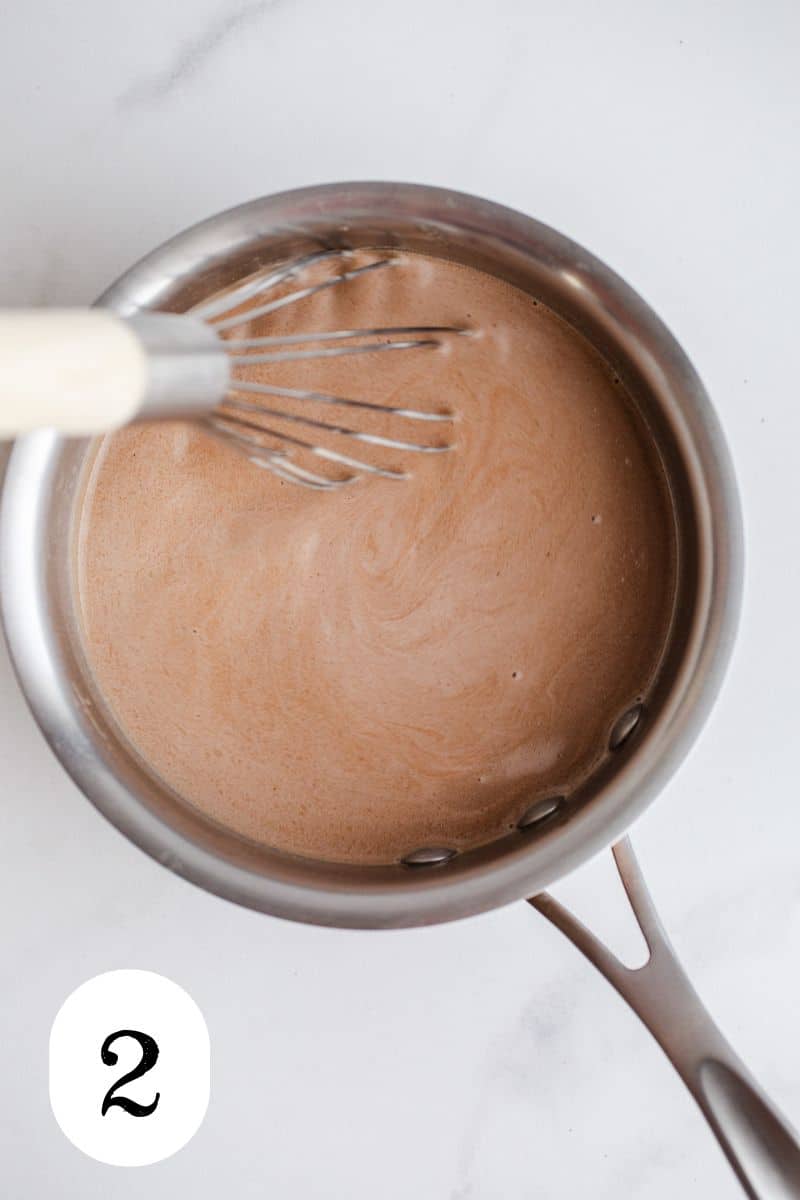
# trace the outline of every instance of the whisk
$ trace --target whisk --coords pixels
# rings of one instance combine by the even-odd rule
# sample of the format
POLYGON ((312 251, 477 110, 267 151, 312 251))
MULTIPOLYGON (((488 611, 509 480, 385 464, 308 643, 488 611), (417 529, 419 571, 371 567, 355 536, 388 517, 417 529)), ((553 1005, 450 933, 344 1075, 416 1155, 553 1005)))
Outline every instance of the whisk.
POLYGON ((428 442, 404 435, 404 422, 452 422, 453 412, 383 404, 362 398, 247 379, 248 367, 342 357, 431 350, 468 331, 451 325, 416 325, 327 330, 244 338, 229 334, 238 326, 300 302, 326 289, 351 285, 370 272, 402 267, 403 259, 382 253, 368 264, 351 266, 352 251, 322 250, 258 272, 182 314, 140 313, 124 318, 104 309, 0 310, 0 437, 51 427, 67 435, 99 434, 136 420, 188 418, 202 421, 211 433, 241 450, 252 463, 291 483, 322 490, 337 489, 367 474, 395 480, 409 477, 404 466, 384 465, 335 447, 349 443, 405 454, 441 453, 453 449, 451 440, 428 442), (397 436, 371 432, 350 419, 360 413, 380 414, 398 425, 397 436), (337 273, 300 287, 302 272, 325 259, 341 263, 337 273), (298 454, 306 462, 309 455, 332 465, 340 472, 331 478, 295 461, 298 454), (322 418, 324 409, 348 412, 347 422, 322 418), (299 285, 270 297, 282 284, 299 285))

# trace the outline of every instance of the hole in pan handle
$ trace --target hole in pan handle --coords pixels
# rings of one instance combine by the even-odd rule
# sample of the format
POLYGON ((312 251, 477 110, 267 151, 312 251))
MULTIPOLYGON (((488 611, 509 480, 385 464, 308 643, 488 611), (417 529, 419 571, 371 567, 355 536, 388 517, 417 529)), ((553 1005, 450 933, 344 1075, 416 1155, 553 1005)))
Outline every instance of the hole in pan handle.
POLYGON ((559 929, 610 982, 658 1042, 698 1104, 750 1200, 800 1200, 800 1143, 795 1132, 767 1097, 713 1021, 679 961, 656 910, 629 840, 625 838, 614 846, 612 851, 622 884, 649 950, 649 960, 636 970, 623 964, 595 935, 566 908, 546 892, 529 899, 529 903, 559 929))

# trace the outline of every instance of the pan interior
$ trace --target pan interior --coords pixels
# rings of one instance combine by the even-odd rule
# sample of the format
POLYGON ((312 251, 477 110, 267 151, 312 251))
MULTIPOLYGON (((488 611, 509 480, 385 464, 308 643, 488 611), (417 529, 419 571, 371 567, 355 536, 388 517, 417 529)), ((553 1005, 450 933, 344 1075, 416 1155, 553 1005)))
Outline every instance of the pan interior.
POLYGON ((590 341, 620 379, 653 437, 668 483, 677 537, 677 569, 673 618, 665 653, 642 720, 635 713, 623 713, 612 753, 566 804, 545 803, 512 832, 489 845, 451 856, 438 846, 410 847, 406 863, 362 867, 302 858, 270 849, 222 828, 186 803, 149 772, 120 733, 95 683, 84 653, 75 603, 73 541, 93 445, 40 434, 17 446, 7 478, 4 500, 4 566, 9 582, 3 598, 7 633, 17 669, 37 718, 59 757, 89 798, 126 835, 168 867, 230 900, 293 919, 350 927, 385 927, 423 924, 468 915, 537 891, 611 841, 644 809, 683 756, 713 698, 729 648, 738 600, 738 514, 725 448, 701 385, 681 350, 645 304, 601 263, 547 227, 493 204, 441 190, 393 184, 344 184, 268 198, 218 216, 166 244, 127 273, 100 301, 125 314, 148 308, 180 312, 259 269, 327 247, 386 247, 432 254, 490 272, 536 297, 590 341))
MULTIPOLYGON (((562 320, 497 277, 437 258, 370 248, 344 259, 321 258, 251 299, 234 320, 235 336, 260 343, 249 372, 253 386, 298 387, 390 404, 400 397, 454 412, 455 453, 425 456, 374 448, 371 460, 413 473, 404 483, 372 477, 325 494, 283 484, 204 430, 161 424, 126 430, 106 439, 91 478, 81 524, 78 573, 89 660, 110 706, 149 770, 222 825, 258 842, 309 857, 370 866, 449 857, 544 822, 543 803, 568 809, 577 790, 634 730, 615 727, 624 714, 647 723, 647 704, 671 615, 675 520, 652 438, 608 366, 562 320), (333 328, 457 326, 467 316, 473 328, 431 347, 363 354, 262 363, 262 339, 333 328)), ((337 417, 351 427, 436 441, 442 434, 404 420, 351 410, 337 417)), ((271 430, 291 401, 268 399, 271 430)), ((326 468, 301 452, 290 460, 319 475, 326 468)), ((294 407, 298 420, 321 413, 305 400, 294 407)))

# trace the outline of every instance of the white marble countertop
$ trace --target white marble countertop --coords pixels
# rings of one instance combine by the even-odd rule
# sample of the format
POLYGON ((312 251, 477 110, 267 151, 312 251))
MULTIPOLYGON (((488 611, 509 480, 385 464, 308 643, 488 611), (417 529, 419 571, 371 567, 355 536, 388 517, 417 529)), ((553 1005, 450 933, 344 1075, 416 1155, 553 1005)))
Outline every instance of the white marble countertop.
MULTIPOLYGON (((488 195, 547 221, 593 249, 641 291, 677 334, 708 384, 733 448, 745 506, 748 564, 744 614, 734 662, 711 721, 687 763, 636 829, 634 839, 663 916, 700 991, 746 1060, 787 1114, 800 1124, 800 1055, 796 1035, 800 985, 800 821, 796 762, 800 687, 800 607, 796 279, 800 276, 798 133, 800 10, 787 0, 641 2, 409 0, 402 6, 364 0, 141 0, 135 5, 30 0, 4 9, 0 45, 0 304, 84 302, 163 238, 210 213, 251 197, 301 184, 347 178, 395 178, 442 184, 488 195)), ((44 746, 3 657, 0 663, 0 975, 2 1191, 16 1198, 238 1197, 463 1200, 620 1196, 646 1200, 738 1196, 734 1178, 667 1062, 613 992, 539 916, 523 904, 450 926, 387 935, 328 931, 282 923, 227 904, 170 875, 128 843, 81 797, 44 746), (93 974, 122 965, 159 970, 189 989, 206 1014, 215 1050, 212 1106, 196 1139, 172 1159, 139 1171, 101 1167, 68 1144, 49 1113, 46 1071, 49 1024, 66 994, 93 974)), ((585 869, 563 888, 604 930, 622 923, 622 906, 599 865, 585 869)))

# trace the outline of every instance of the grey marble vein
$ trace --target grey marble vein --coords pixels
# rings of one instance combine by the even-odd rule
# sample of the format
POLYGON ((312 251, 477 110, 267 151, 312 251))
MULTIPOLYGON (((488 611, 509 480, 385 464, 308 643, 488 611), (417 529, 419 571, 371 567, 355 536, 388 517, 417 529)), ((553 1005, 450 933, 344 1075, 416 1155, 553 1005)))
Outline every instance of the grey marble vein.
POLYGON ((535 992, 522 1003, 517 1016, 509 1028, 498 1032, 488 1043, 486 1057, 477 1078, 472 1108, 459 1143, 455 1172, 456 1180, 448 1200, 478 1200, 478 1186, 472 1177, 477 1160, 483 1151, 484 1128, 490 1110, 501 1095, 512 1096, 516 1102, 522 1102, 533 1117, 538 1107, 547 1105, 547 1097, 537 1085, 537 1079, 549 1077, 549 1070, 556 1070, 571 1041, 575 1025, 588 1017, 589 999, 581 987, 581 978, 586 969, 578 960, 561 971, 556 978, 537 984, 535 992))
POLYGON ((168 65, 162 70, 135 82, 117 96, 116 109, 123 110, 148 105, 161 100, 170 95, 177 88, 201 73, 216 52, 244 29, 257 23, 268 13, 282 4, 284 0, 248 0, 248 2, 226 11, 209 23, 207 27, 179 45, 168 65))

